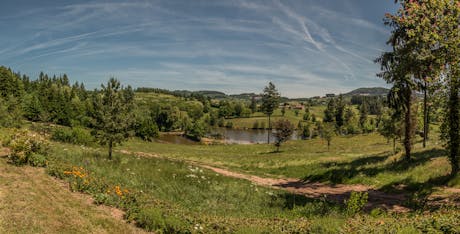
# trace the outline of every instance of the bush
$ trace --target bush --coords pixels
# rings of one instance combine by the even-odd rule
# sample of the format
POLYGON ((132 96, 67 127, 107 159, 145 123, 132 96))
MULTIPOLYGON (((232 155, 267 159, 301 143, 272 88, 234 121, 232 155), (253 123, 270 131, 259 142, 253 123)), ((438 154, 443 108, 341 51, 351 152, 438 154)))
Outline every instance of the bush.
POLYGON ((205 122, 201 120, 197 120, 190 126, 186 129, 185 133, 187 137, 193 140, 199 141, 202 137, 204 137, 207 131, 207 126, 205 122))
POLYGON ((8 145, 11 149, 11 152, 8 156, 8 160, 12 163, 16 165, 21 165, 28 164, 34 166, 46 166, 46 156, 48 155, 49 147, 49 143, 42 137, 37 134, 26 131, 19 131, 13 135, 8 145))
POLYGON ((366 192, 356 192, 352 191, 349 199, 345 201, 346 207, 346 211, 349 215, 353 215, 363 210, 368 201, 368 193, 366 192))
POLYGON ((88 146, 93 144, 95 142, 94 138, 90 133, 90 132, 82 128, 76 127, 72 128, 68 128, 58 127, 59 128, 55 128, 52 132, 51 139, 54 141, 58 141, 66 143, 74 144, 79 145, 84 145, 88 146))
POLYGON ((136 124, 135 135, 145 141, 153 141, 153 139, 158 137, 159 135, 159 129, 157 125, 153 120, 149 118, 144 118, 146 119, 141 120, 137 123, 136 124))
POLYGON ((224 127, 225 123, 224 117, 223 119, 222 117, 218 119, 217 122, 218 127, 224 127))
POLYGON ((255 129, 259 129, 259 121, 255 121, 253 124, 253 127, 251 128, 255 129))
POLYGON ((233 122, 229 121, 227 121, 225 125, 226 128, 233 128, 233 122))

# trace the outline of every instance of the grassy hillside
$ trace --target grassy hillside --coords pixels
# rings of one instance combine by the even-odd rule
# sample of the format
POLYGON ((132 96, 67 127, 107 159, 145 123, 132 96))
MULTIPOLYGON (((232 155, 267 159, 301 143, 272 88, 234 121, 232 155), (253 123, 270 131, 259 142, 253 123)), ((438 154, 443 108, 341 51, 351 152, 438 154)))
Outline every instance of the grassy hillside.
MULTIPOLYGON (((233 128, 240 129, 249 129, 254 127, 255 122, 258 122, 259 126, 263 126, 268 127, 268 118, 263 112, 257 112, 252 114, 249 118, 236 118, 226 120, 233 123, 233 128)), ((301 121, 305 112, 302 110, 298 110, 298 114, 293 110, 287 109, 284 116, 282 116, 281 109, 276 109, 272 116, 272 121, 276 121, 276 120, 284 118, 289 120, 295 127, 301 121)), ((324 111, 325 107, 323 106, 311 106, 310 109, 310 113, 316 116, 317 121, 322 121, 324 115, 324 111)))
MULTIPOLYGON (((428 150, 416 149, 414 164, 403 165, 389 153, 391 146, 380 136, 371 134, 349 137, 336 137, 331 148, 327 150, 326 144, 318 139, 310 141, 292 141, 282 146, 282 153, 273 153, 273 145, 180 145, 149 143, 133 140, 118 148, 120 150, 149 152, 165 159, 141 157, 130 154, 116 153, 114 160, 108 160, 104 149, 57 143, 52 143, 47 172, 65 180, 77 190, 91 194, 96 201, 125 209, 127 219, 146 229, 161 232, 226 233, 286 233, 297 232, 332 233, 356 230, 383 232, 417 233, 422 231, 449 230, 454 233, 459 230, 459 211, 451 207, 424 213, 419 201, 420 195, 410 199, 408 205, 419 210, 403 214, 389 213, 381 210, 355 215, 349 214, 350 205, 330 202, 323 199, 313 199, 283 191, 259 186, 245 180, 226 177, 183 160, 190 160, 266 177, 295 177, 330 183, 365 184, 388 191, 415 186, 421 190, 423 183, 437 189, 435 180, 449 172, 444 152, 438 149, 434 140, 428 150), (66 175, 70 170, 78 170, 86 176, 81 179, 66 175)), ((8 189, 9 194, 2 204, 7 212, 2 217, 2 228, 7 231, 15 227, 10 223, 26 223, 25 232, 56 232, 71 226, 87 232, 104 232, 117 233, 122 226, 112 219, 101 218, 96 208, 86 203, 80 216, 78 212, 82 205, 79 198, 71 198, 67 192, 58 193, 59 185, 54 186, 41 170, 28 167, 12 167, 3 160, 0 165, 3 183, 20 189, 8 189), (51 209, 43 205, 49 193, 52 198, 51 209), (25 207, 36 207, 17 216, 12 215, 25 207), (63 214, 69 214, 57 224, 54 217, 63 214), (40 172, 40 180, 26 182, 35 175, 40 172), (13 181, 21 180, 24 186, 13 181)), ((459 187, 458 180, 452 180, 451 185, 459 187)), ((5 197, 5 190, 1 190, 1 197, 5 197)))
POLYGON ((16 167, 6 163, 6 159, 2 157, 0 160, 0 184, 2 185, 0 189, 0 233, 142 233, 143 231, 129 224, 122 220, 122 213, 113 209, 106 207, 97 207, 93 205, 89 196, 73 193, 68 190, 66 184, 58 181, 47 175, 43 169, 33 168, 28 166, 20 167, 16 167))
MULTIPOLYGON (((400 154, 392 155, 392 145, 386 142, 384 138, 376 134, 369 134, 334 138, 329 151, 326 142, 320 139, 316 139, 304 141, 291 141, 282 146, 282 153, 273 153, 274 148, 265 144, 259 145, 184 146, 180 145, 169 146, 156 143, 146 143, 135 140, 121 147, 130 151, 137 151, 148 152, 175 158, 183 158, 231 168, 240 171, 244 171, 263 176, 276 176, 296 178, 331 183, 362 184, 370 185, 379 188, 390 189, 402 184, 416 187, 421 184, 440 178, 447 174, 450 169, 445 151, 442 150, 440 142, 433 140, 427 149, 422 149, 419 143, 415 146, 414 155, 414 160, 410 165, 399 161, 400 154)), ((454 180, 451 185, 460 186, 460 181, 454 180)))

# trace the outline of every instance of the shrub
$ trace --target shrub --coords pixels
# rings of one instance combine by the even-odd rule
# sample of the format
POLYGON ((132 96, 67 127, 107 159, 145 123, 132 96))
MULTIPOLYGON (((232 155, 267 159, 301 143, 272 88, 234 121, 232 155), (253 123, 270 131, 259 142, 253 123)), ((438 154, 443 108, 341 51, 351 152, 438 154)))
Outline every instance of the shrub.
POLYGON ((225 125, 226 128, 233 128, 233 122, 229 121, 227 121, 225 125))
POLYGON ((293 124, 288 120, 286 119, 281 119, 273 123, 275 131, 273 134, 275 138, 275 143, 274 143, 277 148, 277 153, 282 143, 287 141, 291 136, 293 134, 294 128, 293 124))
POLYGON ((8 145, 11 149, 11 153, 7 156, 10 162, 16 165, 20 165, 29 164, 33 166, 46 166, 46 157, 48 154, 49 149, 49 145, 47 141, 42 137, 37 134, 27 131, 22 130, 17 132, 12 136, 10 141, 8 145))
POLYGON ((58 127, 60 128, 55 128, 52 132, 51 139, 54 141, 58 141, 66 143, 81 145, 87 145, 87 146, 91 145, 95 142, 94 138, 90 133, 90 132, 82 128, 77 127, 71 128, 64 128, 58 127))
POLYGON ((197 120, 185 130, 185 133, 187 137, 193 140, 199 141, 202 137, 204 137, 207 131, 207 127, 205 122, 202 120, 197 120))
POLYGON ((368 201, 368 193, 366 192, 356 192, 352 191, 349 199, 345 201, 346 207, 346 211, 349 215, 353 215, 363 210, 368 201))
POLYGON ((218 119, 217 122, 218 127, 224 127, 225 123, 224 117, 223 119, 222 117, 218 119))
POLYGON ((145 141, 151 141, 159 136, 159 129, 156 123, 150 118, 146 118, 141 120, 136 123, 135 135, 145 141))

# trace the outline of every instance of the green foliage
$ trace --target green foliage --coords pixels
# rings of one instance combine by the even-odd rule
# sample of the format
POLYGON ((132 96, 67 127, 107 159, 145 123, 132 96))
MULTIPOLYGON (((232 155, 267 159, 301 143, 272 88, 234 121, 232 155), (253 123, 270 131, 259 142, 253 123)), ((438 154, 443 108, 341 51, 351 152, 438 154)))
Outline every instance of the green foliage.
POLYGON ((299 123, 299 129, 298 127, 299 134, 302 138, 303 139, 311 138, 313 134, 312 133, 312 127, 310 123, 308 122, 305 124, 303 124, 299 123))
POLYGON ((272 115, 274 111, 278 106, 280 99, 280 94, 273 83, 269 82, 268 86, 265 87, 263 91, 262 100, 261 110, 268 116, 272 115))
POLYGON ((200 119, 191 124, 186 130, 185 132, 186 136, 190 138, 198 141, 203 137, 204 137, 207 132, 208 128, 208 126, 204 120, 202 119, 200 119))
POLYGON ((346 133, 349 134, 356 134, 360 133, 361 130, 360 129, 359 122, 356 114, 352 107, 348 106, 346 109, 345 114, 344 121, 345 119, 345 125, 346 133))
POLYGON ((227 121, 225 125, 226 128, 233 128, 233 122, 229 121, 227 121))
MULTIPOLYGON (((402 136, 401 121, 398 116, 393 110, 389 109, 385 109, 382 116, 380 120, 381 121, 379 125, 378 132, 388 140, 393 140, 394 145, 397 138, 402 136)), ((395 144, 393 147, 395 152, 395 144)))
POLYGON ((37 134, 27 131, 23 130, 19 130, 11 136, 10 141, 6 144, 11 148, 11 152, 8 156, 8 160, 12 163, 16 165, 21 165, 28 164, 34 166, 45 166, 47 163, 46 156, 48 155, 49 147, 49 143, 42 137, 37 134))
POLYGON ((345 111, 346 105, 342 95, 339 95, 338 99, 337 100, 335 114, 335 122, 338 129, 345 125, 345 111))
POLYGON ((131 130, 133 126, 134 122, 133 110, 134 106, 134 93, 131 87, 124 88, 116 78, 111 78, 108 82, 106 86, 101 85, 102 89, 94 94, 93 99, 94 112, 93 115, 94 120, 93 123, 93 134, 101 145, 107 145, 109 149, 109 159, 111 159, 113 146, 120 144, 132 135, 131 130))
MULTIPOLYGON (((176 129, 180 127, 180 121, 181 113, 178 107, 176 106, 162 105, 164 104, 155 103, 155 104, 151 106, 150 111, 151 118, 155 121, 160 131, 171 131, 176 129)), ((188 119, 188 114, 187 117, 188 119)))
POLYGON ((62 127, 55 127, 52 131, 51 136, 51 140, 56 141, 73 144, 80 145, 84 145, 89 146, 95 143, 95 138, 91 135, 90 131, 80 127, 74 127, 70 128, 62 127))
POLYGON ((0 66, 0 97, 5 98, 12 96, 16 98, 20 98, 23 94, 24 90, 24 86, 20 78, 9 69, 3 66, 0 66))
POLYGON ((311 115, 309 106, 305 106, 305 112, 303 116, 303 120, 306 121, 310 121, 312 117, 311 115))
POLYGON ((22 121, 21 117, 22 113, 20 100, 16 98, 13 96, 9 96, 9 98, 5 99, 4 100, 1 96, 0 99, 0 127, 11 127, 18 128, 22 125, 22 121))
POLYGON ((327 104, 327 106, 325 110, 324 111, 324 115, 323 122, 328 123, 334 122, 335 121, 336 113, 336 105, 335 100, 334 98, 330 98, 327 104))
POLYGON ((135 135, 145 141, 151 141, 155 138, 159 137, 159 130, 157 125, 150 117, 146 117, 142 118, 142 116, 140 120, 138 119, 136 123, 135 131, 135 135))
POLYGON ((368 193, 366 192, 358 192, 352 191, 349 199, 345 201, 346 207, 346 212, 350 215, 354 215, 358 213, 359 212, 361 212, 366 205, 368 201, 368 193))
POLYGON ((292 135, 294 131, 294 127, 292 123, 288 120, 284 119, 281 119, 273 123, 274 130, 275 130, 273 134, 275 138, 275 143, 273 144, 277 147, 277 151, 279 151, 279 149, 282 143, 287 141, 292 135))
POLYGON ((320 126, 321 137, 327 141, 328 149, 329 149, 332 139, 336 134, 335 131, 335 127, 333 123, 325 123, 320 126))
POLYGON ((40 121, 42 118, 44 110, 40 101, 37 94, 33 93, 34 94, 29 94, 25 95, 23 103, 24 114, 25 118, 31 121, 40 121))

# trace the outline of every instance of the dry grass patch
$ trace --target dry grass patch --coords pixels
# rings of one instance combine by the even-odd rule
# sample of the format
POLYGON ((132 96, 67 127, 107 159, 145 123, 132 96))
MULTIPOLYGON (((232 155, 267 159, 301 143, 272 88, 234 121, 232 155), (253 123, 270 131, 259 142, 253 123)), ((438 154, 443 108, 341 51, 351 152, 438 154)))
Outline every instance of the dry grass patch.
POLYGON ((123 221, 120 214, 110 208, 99 207, 92 204, 92 200, 86 195, 70 192, 65 184, 45 174, 44 170, 27 166, 21 167, 17 167, 7 164, 5 159, 0 159, 0 233, 138 233, 142 231, 123 221), (113 217, 112 213, 117 214, 117 218, 113 217))

